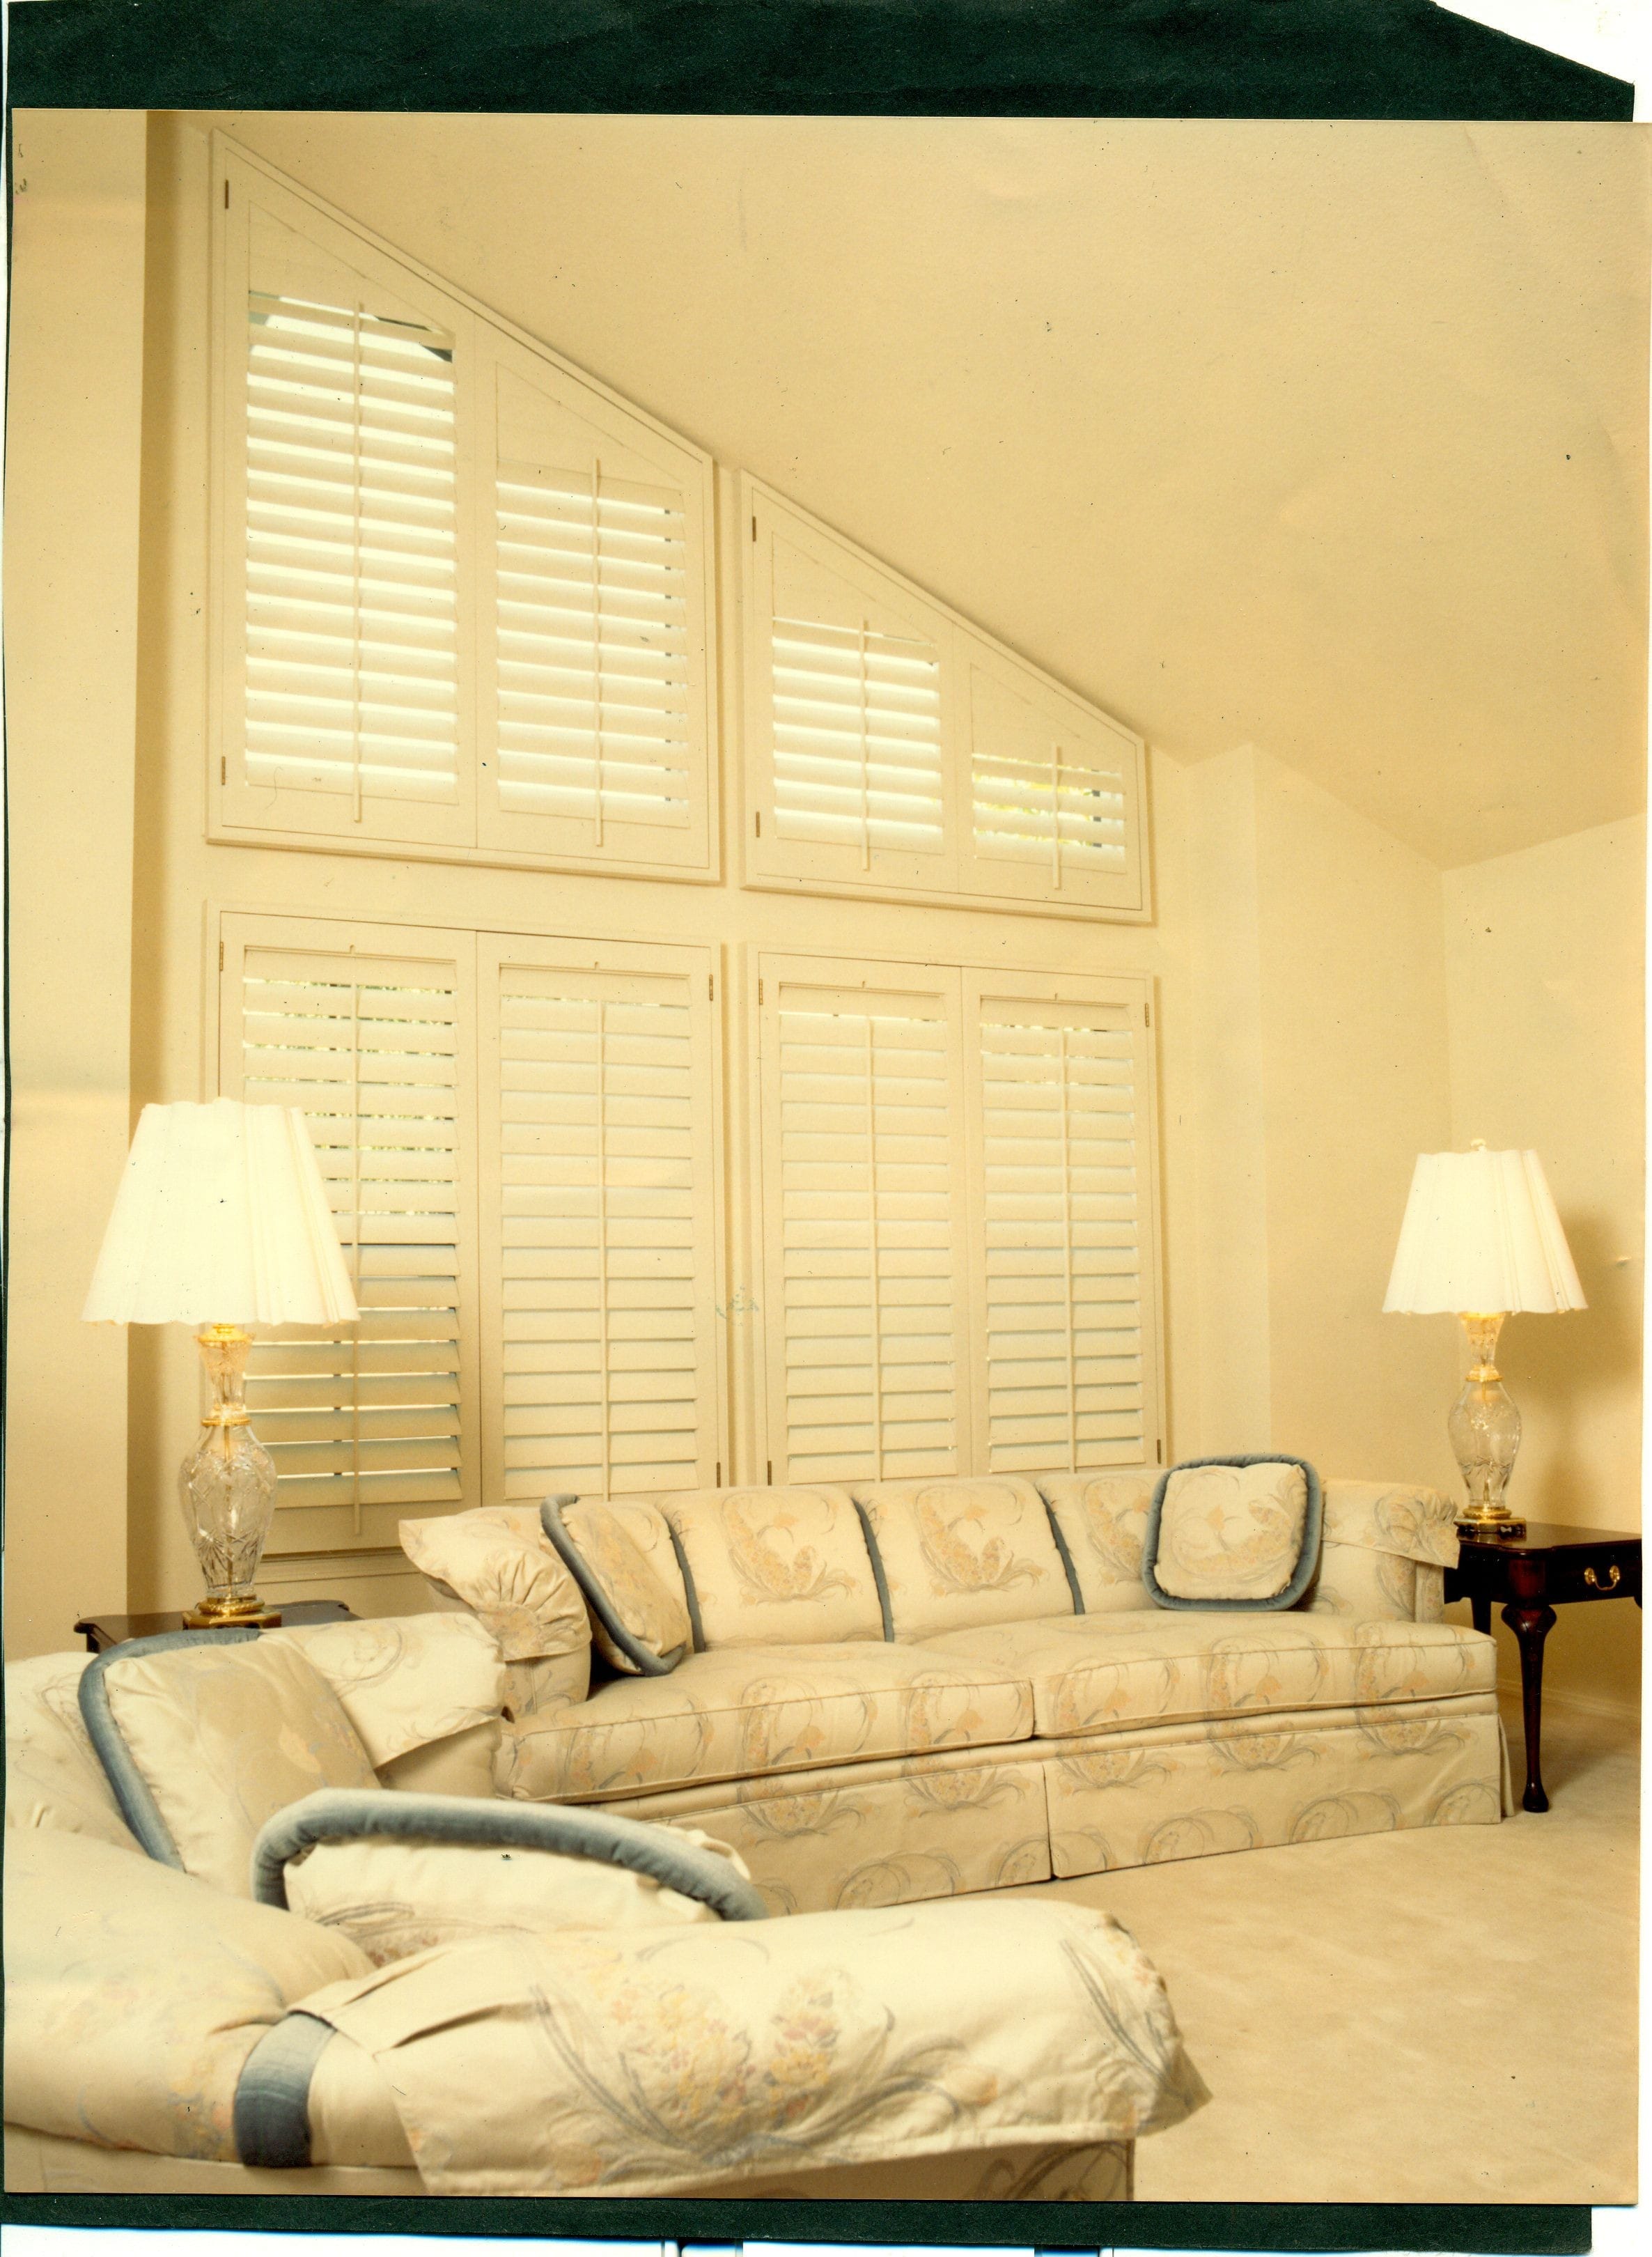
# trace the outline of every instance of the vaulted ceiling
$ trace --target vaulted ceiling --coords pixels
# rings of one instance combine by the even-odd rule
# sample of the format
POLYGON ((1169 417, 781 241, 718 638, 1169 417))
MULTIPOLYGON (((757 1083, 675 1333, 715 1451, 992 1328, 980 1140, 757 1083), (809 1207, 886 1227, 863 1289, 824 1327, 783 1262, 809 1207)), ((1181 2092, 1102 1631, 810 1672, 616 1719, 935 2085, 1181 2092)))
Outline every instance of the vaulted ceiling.
POLYGON ((1638 126, 506 117, 197 113, 717 453, 755 471, 1188 762, 1251 741, 1317 780, 1444 867, 1472 861, 1622 817, 1645 804, 1648 128, 1638 126))

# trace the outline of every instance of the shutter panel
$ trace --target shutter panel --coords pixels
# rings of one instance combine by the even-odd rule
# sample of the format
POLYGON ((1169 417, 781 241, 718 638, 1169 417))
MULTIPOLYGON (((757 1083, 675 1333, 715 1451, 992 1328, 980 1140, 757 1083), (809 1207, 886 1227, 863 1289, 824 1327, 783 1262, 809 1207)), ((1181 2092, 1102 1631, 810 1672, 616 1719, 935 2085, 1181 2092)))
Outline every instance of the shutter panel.
POLYGON ((766 1251, 767 1443, 777 1482, 879 1478, 956 1470, 969 1427, 968 1320, 963 1260, 962 1115, 957 977, 890 965, 766 958, 760 1011, 763 1220, 766 1251))
POLYGON ((532 1502, 561 1487, 604 1495, 713 1485, 722 1446, 715 1050, 709 951, 603 945, 598 966, 591 945, 487 938, 483 943, 485 1242, 499 1249, 486 1308, 487 1495, 496 1502, 532 1502))
POLYGON ((559 364, 478 324, 480 385, 489 517, 479 542, 486 577, 482 605, 483 789, 479 833, 486 845, 603 866, 706 876, 713 866, 709 785, 710 741, 710 460, 602 395, 559 364))
POLYGON ((469 967, 447 936, 226 916, 220 1081, 226 1094, 305 1109, 362 1313, 358 1324, 320 1333, 289 1326, 254 1340, 246 1392, 256 1431, 277 1462, 279 1488, 272 1553, 393 1546, 399 1518, 455 1507, 475 1494, 475 1243, 471 1222, 469 967))
POLYGON ((222 818, 232 826, 353 839, 460 844, 473 837, 466 654, 462 647, 460 394, 469 324, 463 310, 249 167, 229 160, 229 211, 221 213, 221 532, 215 590, 222 633, 222 818))
POLYGON ((983 1470, 1071 1469, 1154 1461, 1161 1433, 1150 1058, 1142 992, 1133 985, 964 974, 976 1209, 971 1217, 978 1307, 977 1461, 983 1470))
POLYGON ((1140 812, 1142 750, 1140 741, 1097 711, 983 641, 966 637, 959 669, 967 683, 969 832, 960 886, 971 894, 1057 909, 1140 910, 1144 905, 1140 812))
POLYGON ((951 667, 951 627, 944 614, 853 547, 749 480, 743 481, 744 521, 756 537, 744 540, 748 806, 747 867, 754 879, 946 890, 955 879, 946 759, 945 700, 951 667))

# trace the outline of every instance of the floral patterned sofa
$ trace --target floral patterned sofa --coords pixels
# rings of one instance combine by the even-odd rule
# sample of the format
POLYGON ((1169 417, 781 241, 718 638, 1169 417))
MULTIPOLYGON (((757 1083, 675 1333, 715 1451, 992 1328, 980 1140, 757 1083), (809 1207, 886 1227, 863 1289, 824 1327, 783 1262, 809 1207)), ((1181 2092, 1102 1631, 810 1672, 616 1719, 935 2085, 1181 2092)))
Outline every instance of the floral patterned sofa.
POLYGON ((1511 1807, 1490 1639, 1442 1621, 1443 1568, 1457 1558, 1453 1507, 1428 1489, 1338 1480, 1324 1482, 1323 1540, 1314 1579, 1289 1611, 1162 1611, 1146 1603, 1140 1560, 1154 1477, 1130 1472, 726 1489, 607 1501, 632 1542, 693 1624, 692 1651, 667 1673, 626 1675, 531 1507, 487 1509, 403 1525, 402 1542, 442 1605, 463 1604, 491 1629, 506 1659, 510 1688, 492 1760, 495 1792, 705 1828, 738 1849, 769 1904, 786 1912, 904 1902, 1219 1851, 1389 1829, 1496 1821, 1511 1807))

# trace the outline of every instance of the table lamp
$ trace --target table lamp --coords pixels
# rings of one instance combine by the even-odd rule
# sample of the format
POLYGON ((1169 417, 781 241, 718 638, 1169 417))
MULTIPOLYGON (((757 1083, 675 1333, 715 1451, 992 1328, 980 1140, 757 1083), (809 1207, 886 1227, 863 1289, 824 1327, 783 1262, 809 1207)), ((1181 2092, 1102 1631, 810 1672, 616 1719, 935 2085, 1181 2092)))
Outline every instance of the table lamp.
POLYGON ((179 1496, 206 1586, 205 1597, 182 1617, 189 1626, 266 1625, 280 1620, 251 1588, 273 1517, 277 1478, 272 1459, 252 1433, 244 1398, 249 1323, 348 1325, 359 1316, 327 1195, 301 1110, 220 1100, 146 1106, 141 1114, 81 1318, 95 1323, 192 1322, 213 1394, 201 1445, 180 1467, 179 1496))
POLYGON ((1455 1312, 1465 1329, 1472 1362, 1447 1426, 1470 1500, 1457 1525, 1459 1536, 1479 1540, 1522 1538, 1527 1528, 1503 1500, 1521 1440, 1521 1420, 1493 1362, 1501 1325, 1512 1312, 1557 1312, 1586 1305, 1540 1160, 1535 1151, 1490 1151, 1477 1139, 1467 1152, 1426 1153, 1418 1157, 1385 1302, 1384 1312, 1455 1312))

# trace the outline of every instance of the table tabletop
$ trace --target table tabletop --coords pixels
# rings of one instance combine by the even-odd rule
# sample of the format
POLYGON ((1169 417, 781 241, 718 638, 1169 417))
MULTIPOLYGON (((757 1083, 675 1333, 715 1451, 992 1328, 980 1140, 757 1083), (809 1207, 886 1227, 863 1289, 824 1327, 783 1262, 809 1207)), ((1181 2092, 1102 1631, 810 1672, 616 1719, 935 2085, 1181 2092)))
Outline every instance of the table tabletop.
MULTIPOLYGON (((142 1614, 98 1613, 76 1620, 74 1631, 86 1639, 88 1651, 95 1654, 109 1647, 139 1638, 176 1631, 183 1627, 181 1611, 142 1614)), ((283 1603, 280 1608, 283 1626, 308 1626, 356 1619, 350 1608, 334 1599, 283 1603)))

